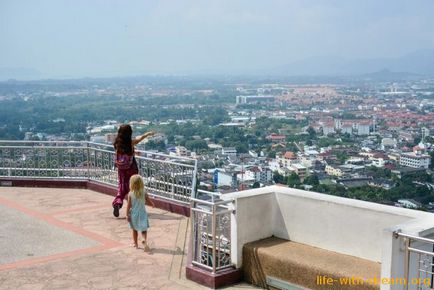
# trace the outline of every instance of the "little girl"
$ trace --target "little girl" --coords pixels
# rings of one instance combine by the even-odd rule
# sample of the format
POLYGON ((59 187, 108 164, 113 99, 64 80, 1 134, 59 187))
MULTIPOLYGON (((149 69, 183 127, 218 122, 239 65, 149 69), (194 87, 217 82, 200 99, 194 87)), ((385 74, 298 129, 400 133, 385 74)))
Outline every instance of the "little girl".
POLYGON ((154 204, 147 194, 145 192, 143 178, 137 174, 130 177, 130 193, 128 194, 127 215, 127 219, 133 231, 133 236, 134 246, 138 249, 138 232, 140 231, 144 240, 142 242, 144 247, 144 251, 148 251, 150 250, 149 246, 147 242, 147 230, 149 227, 149 222, 145 204, 148 204, 154 207, 154 204))

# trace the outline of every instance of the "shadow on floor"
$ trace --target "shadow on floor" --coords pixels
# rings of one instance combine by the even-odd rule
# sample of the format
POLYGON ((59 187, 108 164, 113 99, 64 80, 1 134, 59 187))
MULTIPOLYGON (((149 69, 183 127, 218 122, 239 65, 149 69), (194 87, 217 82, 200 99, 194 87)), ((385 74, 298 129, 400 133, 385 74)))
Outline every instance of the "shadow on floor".
POLYGON ((151 219, 168 220, 180 220, 184 218, 183 216, 173 216, 170 212, 166 212, 161 214, 157 213, 148 213, 149 218, 151 219))
POLYGON ((184 255, 185 253, 178 247, 174 250, 163 248, 152 248, 151 246, 151 250, 150 253, 153 254, 161 254, 178 255, 184 255))

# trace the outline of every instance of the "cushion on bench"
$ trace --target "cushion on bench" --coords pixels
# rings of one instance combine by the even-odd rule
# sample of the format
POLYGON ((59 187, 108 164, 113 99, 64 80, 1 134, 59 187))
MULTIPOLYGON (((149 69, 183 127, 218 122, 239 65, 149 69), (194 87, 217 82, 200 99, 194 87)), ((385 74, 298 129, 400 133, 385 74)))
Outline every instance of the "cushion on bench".
POLYGON ((273 277, 293 284, 312 289, 379 289, 381 267, 380 263, 375 262, 318 248, 273 237, 245 244, 243 248, 243 263, 242 267, 245 280, 257 286, 264 288, 272 289, 266 283, 266 276, 273 277), (318 280, 325 276, 327 278, 334 278, 333 285, 325 285, 324 279, 318 280), (371 279, 370 281, 366 281, 361 284, 361 279, 371 279), (355 278, 350 286, 350 278, 355 278), (377 278, 378 283, 374 282, 373 278, 377 278))

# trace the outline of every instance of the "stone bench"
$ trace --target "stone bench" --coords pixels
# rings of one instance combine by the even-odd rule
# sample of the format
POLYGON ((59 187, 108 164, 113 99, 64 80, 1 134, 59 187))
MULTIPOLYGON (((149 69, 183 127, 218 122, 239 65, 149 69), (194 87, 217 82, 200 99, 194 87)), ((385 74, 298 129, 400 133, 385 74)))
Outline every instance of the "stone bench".
MULTIPOLYGON (((272 277, 277 279, 301 288, 320 289, 380 289, 381 264, 367 260, 322 249, 273 237, 245 244, 243 248, 243 263, 242 268, 245 280, 252 284, 263 288, 272 289, 285 289, 284 287, 277 288, 267 285, 267 277, 272 277), (361 279, 372 279, 369 281, 365 281, 362 283, 361 279)), ((296 288, 287 288, 286 289, 298 289, 296 288)))

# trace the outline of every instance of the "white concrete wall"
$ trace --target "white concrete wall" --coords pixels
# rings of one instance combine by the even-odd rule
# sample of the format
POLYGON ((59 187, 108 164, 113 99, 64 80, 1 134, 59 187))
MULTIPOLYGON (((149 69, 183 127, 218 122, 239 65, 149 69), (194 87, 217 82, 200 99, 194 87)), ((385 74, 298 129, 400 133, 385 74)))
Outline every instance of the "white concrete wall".
MULTIPOLYGON (((239 268, 242 263, 242 248, 245 243, 274 235, 278 237, 313 246, 378 262, 382 261, 389 251, 389 256, 396 253, 396 246, 391 233, 385 233, 385 229, 413 220, 432 218, 434 215, 429 213, 366 202, 277 186, 268 187, 226 194, 224 198, 236 198, 236 212, 233 217, 232 232, 233 249, 232 260, 239 268)), ((434 226, 434 222, 430 225, 434 226)))
POLYGON ((348 199, 343 199, 339 202, 327 200, 322 200, 296 195, 281 193, 276 193, 277 202, 281 213, 275 211, 276 219, 282 219, 285 225, 284 227, 278 226, 274 227, 273 232, 275 236, 301 243, 374 261, 381 261, 382 233, 384 228, 401 223, 409 219, 409 217, 400 215, 394 213, 375 210, 351 204, 348 199))
POLYGON ((271 213, 275 211, 276 202, 274 192, 246 198, 236 199, 235 203, 236 213, 232 214, 231 225, 231 233, 232 247, 231 249, 232 257, 236 257, 233 261, 237 267, 241 267, 242 253, 243 244, 269 237, 273 235, 273 216, 271 213))

